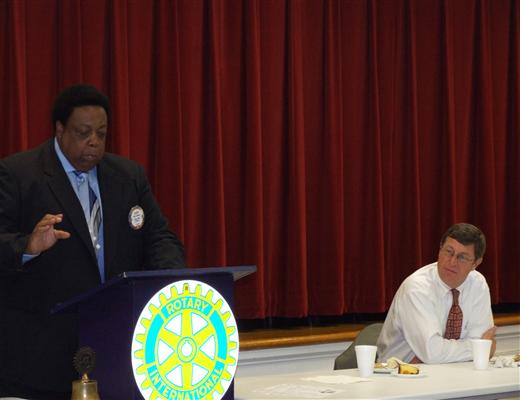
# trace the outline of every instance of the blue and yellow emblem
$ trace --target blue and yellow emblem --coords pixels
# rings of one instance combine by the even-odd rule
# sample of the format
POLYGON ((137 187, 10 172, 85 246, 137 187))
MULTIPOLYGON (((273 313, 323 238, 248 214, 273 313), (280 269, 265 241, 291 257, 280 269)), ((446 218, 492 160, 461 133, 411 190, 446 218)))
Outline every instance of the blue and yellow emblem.
POLYGON ((137 385, 145 399, 184 400, 221 399, 228 388, 235 373, 238 359, 238 334, 236 322, 229 306, 223 297, 212 287, 202 282, 191 280, 185 280, 173 283, 165 287, 155 294, 145 306, 135 327, 132 343, 132 366, 137 385))

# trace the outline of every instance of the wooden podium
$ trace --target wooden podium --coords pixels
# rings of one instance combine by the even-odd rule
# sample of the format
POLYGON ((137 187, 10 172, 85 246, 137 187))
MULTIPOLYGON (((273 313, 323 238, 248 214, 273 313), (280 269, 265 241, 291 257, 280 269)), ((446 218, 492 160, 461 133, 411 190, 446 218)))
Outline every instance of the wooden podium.
MULTIPOLYGON (((92 347, 96 353, 96 367, 89 377, 98 381, 99 394, 102 400, 139 400, 143 398, 134 379, 131 358, 131 346, 134 329, 143 308, 155 293, 167 285, 180 280, 196 280, 208 284, 222 295, 232 309, 233 307, 233 289, 235 281, 256 271, 256 266, 239 266, 235 267, 216 267, 145 271, 124 273, 91 291, 56 306, 53 312, 63 312, 74 311, 79 313, 79 345, 92 347)), ((223 399, 233 399, 233 385, 231 384, 223 399)))

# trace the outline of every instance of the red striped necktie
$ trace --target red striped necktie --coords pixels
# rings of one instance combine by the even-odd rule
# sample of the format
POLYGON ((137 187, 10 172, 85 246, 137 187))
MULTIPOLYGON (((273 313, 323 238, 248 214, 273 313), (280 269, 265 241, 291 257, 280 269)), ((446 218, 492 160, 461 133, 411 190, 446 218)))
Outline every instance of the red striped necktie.
POLYGON ((463 314, 458 301, 460 292, 456 289, 451 289, 453 297, 453 302, 447 318, 446 328, 444 337, 447 339, 459 339, 461 334, 463 318, 463 314))

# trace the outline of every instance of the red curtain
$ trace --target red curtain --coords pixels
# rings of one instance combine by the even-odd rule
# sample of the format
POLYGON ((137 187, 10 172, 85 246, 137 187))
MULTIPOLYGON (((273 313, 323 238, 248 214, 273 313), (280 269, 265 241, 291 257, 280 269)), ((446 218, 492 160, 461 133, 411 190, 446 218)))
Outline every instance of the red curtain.
POLYGON ((441 235, 453 222, 466 221, 480 226, 488 237, 488 250, 480 270, 489 281, 493 303, 519 303, 520 143, 519 139, 520 5, 516 0, 191 0, 177 1, 155 0, 0 0, 0 156, 31 147, 51 136, 50 107, 55 94, 66 85, 82 81, 97 85, 110 96, 114 107, 109 148, 145 165, 157 196, 173 228, 185 242, 190 266, 257 264, 258 272, 237 284, 236 310, 239 318, 288 317, 386 311, 400 282, 417 267, 435 260, 441 235))

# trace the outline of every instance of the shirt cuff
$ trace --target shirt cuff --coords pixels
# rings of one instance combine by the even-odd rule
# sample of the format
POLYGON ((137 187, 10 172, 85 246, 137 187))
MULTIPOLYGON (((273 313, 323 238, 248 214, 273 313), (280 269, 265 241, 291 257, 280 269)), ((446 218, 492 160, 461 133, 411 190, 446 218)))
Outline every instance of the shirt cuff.
POLYGON ((42 253, 39 253, 34 255, 30 254, 23 254, 22 259, 22 265, 23 265, 27 262, 40 255, 42 253))

